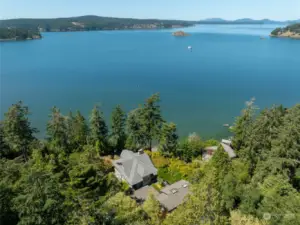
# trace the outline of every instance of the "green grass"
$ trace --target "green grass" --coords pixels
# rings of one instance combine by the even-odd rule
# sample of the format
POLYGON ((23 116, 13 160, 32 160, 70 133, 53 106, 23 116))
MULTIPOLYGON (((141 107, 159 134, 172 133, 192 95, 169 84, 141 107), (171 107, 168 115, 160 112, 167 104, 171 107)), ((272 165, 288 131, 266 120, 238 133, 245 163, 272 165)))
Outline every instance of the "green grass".
POLYGON ((166 181, 170 184, 172 184, 182 179, 182 174, 178 171, 169 171, 168 168, 164 167, 165 168, 159 168, 158 171, 158 177, 166 181))
POLYGON ((157 183, 153 183, 155 184, 152 184, 152 187, 159 192, 161 192, 159 191, 163 188, 161 184, 157 183))

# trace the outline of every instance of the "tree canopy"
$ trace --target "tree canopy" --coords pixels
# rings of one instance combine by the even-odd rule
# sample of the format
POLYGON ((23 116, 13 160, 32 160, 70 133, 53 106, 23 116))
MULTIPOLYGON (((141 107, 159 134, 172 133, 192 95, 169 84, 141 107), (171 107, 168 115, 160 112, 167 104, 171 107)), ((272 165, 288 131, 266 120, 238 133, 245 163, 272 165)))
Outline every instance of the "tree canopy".
POLYGON ((202 140, 196 132, 180 140, 174 123, 166 122, 162 116, 159 101, 159 94, 154 94, 136 109, 126 114, 119 105, 113 109, 110 129, 106 124, 103 114, 98 106, 94 107, 88 120, 78 111, 64 116, 56 106, 52 108, 47 125, 47 139, 35 139, 36 129, 32 127, 29 117, 29 109, 20 101, 9 108, 0 124, 0 224, 40 225, 56 224, 77 225, 97 225, 136 224, 159 225, 163 224, 192 225, 197 224, 236 225, 240 224, 255 225, 296 225, 300 223, 300 104, 291 107, 275 106, 258 111, 254 99, 247 103, 245 108, 237 118, 233 129, 232 145, 238 156, 232 160, 216 140, 202 140), (144 202, 138 201, 131 197, 132 191, 126 183, 115 176, 111 162, 112 158, 118 156, 125 145, 133 150, 148 149, 145 153, 149 155, 158 172, 158 181, 154 186, 157 190, 164 181, 172 183, 182 179, 187 180, 191 183, 190 192, 183 203, 170 213, 165 211, 153 194, 149 194, 144 202), (209 161, 202 160, 202 153, 206 146, 219 146, 209 161), (152 144, 156 145, 158 151, 153 151, 152 144))

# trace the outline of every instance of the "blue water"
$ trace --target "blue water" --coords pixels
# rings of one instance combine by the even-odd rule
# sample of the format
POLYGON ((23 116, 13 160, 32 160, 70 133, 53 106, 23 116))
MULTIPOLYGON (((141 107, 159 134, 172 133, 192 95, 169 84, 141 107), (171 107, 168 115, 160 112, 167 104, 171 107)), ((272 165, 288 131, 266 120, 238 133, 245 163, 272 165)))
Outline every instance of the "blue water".
POLYGON ((274 104, 283 104, 288 107, 300 102, 300 40, 268 38, 267 36, 276 25, 203 25, 184 29, 192 36, 181 38, 171 36, 172 30, 148 31, 110 31, 59 33, 44 33, 42 40, 0 43, 1 59, 1 118, 10 105, 22 99, 32 112, 32 124, 41 130, 40 136, 44 136, 45 127, 51 107, 55 105, 65 113, 69 110, 79 110, 87 116, 95 103, 100 104, 108 120, 113 107, 119 103, 127 112, 143 103, 144 99, 156 92, 160 93, 163 113, 166 119, 176 123, 181 136, 197 131, 203 138, 214 137, 220 138, 229 134, 222 124, 227 123, 231 124, 244 106, 244 102, 254 96, 260 108, 269 107, 274 104), (187 48, 190 44, 193 48, 191 53, 187 48), (261 40, 259 36, 266 36, 267 40, 261 40))

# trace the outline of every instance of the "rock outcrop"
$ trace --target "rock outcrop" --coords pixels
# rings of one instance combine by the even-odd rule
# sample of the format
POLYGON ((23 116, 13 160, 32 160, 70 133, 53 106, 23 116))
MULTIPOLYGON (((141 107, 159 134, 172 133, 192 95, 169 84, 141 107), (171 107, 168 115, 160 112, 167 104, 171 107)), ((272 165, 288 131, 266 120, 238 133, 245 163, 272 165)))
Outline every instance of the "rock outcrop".
POLYGON ((177 31, 171 34, 174 36, 181 37, 189 36, 191 34, 186 33, 183 31, 177 31))

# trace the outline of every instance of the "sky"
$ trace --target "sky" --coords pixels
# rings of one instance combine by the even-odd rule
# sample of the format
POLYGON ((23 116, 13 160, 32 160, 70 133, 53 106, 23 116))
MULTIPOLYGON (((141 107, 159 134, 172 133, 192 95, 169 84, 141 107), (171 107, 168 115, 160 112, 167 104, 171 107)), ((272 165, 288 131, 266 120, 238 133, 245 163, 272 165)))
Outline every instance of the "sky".
POLYGON ((300 18, 300 0, 83 0, 0 0, 0 19, 23 18, 50 18, 89 15, 130 18, 147 18, 170 19, 195 20, 210 18, 221 18, 231 20, 242 18, 264 19, 265 18, 276 20, 292 20, 300 18))

